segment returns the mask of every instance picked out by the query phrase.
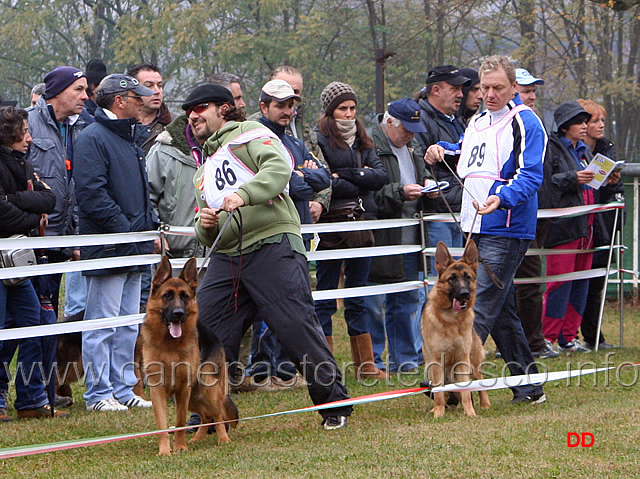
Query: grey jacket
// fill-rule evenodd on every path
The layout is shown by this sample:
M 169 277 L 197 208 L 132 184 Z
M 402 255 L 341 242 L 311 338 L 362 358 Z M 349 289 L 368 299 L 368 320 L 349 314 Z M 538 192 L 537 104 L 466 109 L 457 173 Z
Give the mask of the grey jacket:
M 151 202 L 161 222 L 175 226 L 194 226 L 196 203 L 193 185 L 193 178 L 197 170 L 197 166 L 188 146 L 185 134 L 187 120 L 185 115 L 181 115 L 166 127 L 165 131 L 159 134 L 146 159 Z M 166 235 L 170 248 L 170 253 L 175 257 L 203 256 L 204 248 L 195 237 L 186 236 Z
M 46 234 L 51 236 L 73 234 L 77 224 L 77 215 L 74 211 L 75 207 L 75 185 L 73 179 L 69 179 L 65 160 L 67 156 L 66 148 L 58 126 L 49 109 L 44 97 L 40 97 L 35 106 L 27 109 L 29 128 L 33 141 L 29 149 L 28 158 L 32 163 L 35 173 L 39 176 L 40 180 L 46 183 L 56 195 L 56 205 L 54 210 L 49 216 Z M 73 147 L 75 146 L 78 135 L 86 125 L 82 119 L 75 116 L 69 119 L 69 133 Z

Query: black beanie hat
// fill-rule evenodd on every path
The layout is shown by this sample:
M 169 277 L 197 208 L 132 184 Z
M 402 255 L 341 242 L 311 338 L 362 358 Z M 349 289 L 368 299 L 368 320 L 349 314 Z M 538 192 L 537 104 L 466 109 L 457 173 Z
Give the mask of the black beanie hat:
M 339 82 L 332 82 L 324 88 L 321 94 L 321 102 L 326 115 L 331 116 L 336 107 L 341 103 L 348 100 L 352 100 L 357 103 L 358 101 L 355 92 L 348 84 Z

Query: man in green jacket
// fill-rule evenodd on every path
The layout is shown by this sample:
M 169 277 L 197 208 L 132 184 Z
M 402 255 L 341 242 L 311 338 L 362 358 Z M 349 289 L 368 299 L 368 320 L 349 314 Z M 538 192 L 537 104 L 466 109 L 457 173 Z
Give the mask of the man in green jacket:
M 206 125 L 214 132 L 204 145 L 205 162 L 194 177 L 198 207 L 195 230 L 199 240 L 208 247 L 220 236 L 216 252 L 212 255 L 203 281 L 198 291 L 199 320 L 212 329 L 224 345 L 233 376 L 242 336 L 257 316 L 262 317 L 309 384 L 309 393 L 315 405 L 349 398 L 338 367 L 330 351 L 315 313 L 298 213 L 287 191 L 293 165 L 275 134 L 257 122 L 244 121 L 244 116 L 236 111 L 232 94 L 225 87 L 211 86 L 217 88 L 217 97 L 205 103 L 196 98 L 182 105 L 196 133 Z M 344 428 L 352 406 L 341 406 L 320 411 L 325 430 Z M 227 230 L 221 230 L 231 212 L 235 212 Z
M 410 97 L 391 102 L 386 113 L 377 116 L 372 127 L 372 134 L 377 154 L 388 173 L 389 179 L 386 185 L 375 193 L 379 219 L 400 218 L 413 218 L 422 209 L 423 187 L 428 176 L 420 147 L 413 134 L 427 131 L 420 121 L 420 106 Z M 420 320 L 419 307 L 422 303 L 419 289 L 404 292 L 365 297 L 365 305 L 369 313 L 369 329 L 372 339 L 375 360 L 378 367 L 393 372 L 412 370 L 419 365 L 420 341 L 419 324 Z M 370 284 L 387 284 L 419 279 L 420 259 L 419 252 L 399 255 L 373 257 L 369 278 Z M 376 245 L 421 245 L 419 226 L 374 230 Z M 385 339 L 388 340 L 388 364 L 383 364 L 381 357 L 385 347 Z

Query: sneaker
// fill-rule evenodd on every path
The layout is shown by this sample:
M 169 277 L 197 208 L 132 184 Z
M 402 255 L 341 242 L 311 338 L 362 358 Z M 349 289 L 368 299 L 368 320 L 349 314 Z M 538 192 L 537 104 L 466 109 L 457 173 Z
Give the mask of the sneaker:
M 346 427 L 347 425 L 347 417 L 339 415 L 340 416 L 329 416 L 323 420 L 321 424 L 325 430 L 334 430 Z
M 69 416 L 69 412 L 53 409 L 53 411 L 49 403 L 41 407 L 29 409 L 18 410 L 17 413 L 19 419 L 42 418 L 61 417 L 65 417 Z
M 9 394 L 10 393 L 7 390 L 0 392 L 0 396 L 5 405 L 4 409 L 7 411 L 11 410 L 11 400 Z
M 201 424 L 201 417 L 196 413 L 192 413 L 186 425 L 189 426 L 196 426 Z M 197 432 L 199 428 L 193 427 L 186 430 L 186 434 L 193 434 Z M 215 433 L 215 425 L 209 425 L 207 433 L 211 434 Z M 226 422 L 225 427 L 228 433 L 230 424 Z
M 531 396 L 521 396 L 515 397 L 511 400 L 511 404 L 528 403 L 534 405 L 538 405 L 546 402 L 546 395 L 543 393 Z
M 542 349 L 538 351 L 532 352 L 533 357 L 541 359 L 554 358 L 559 356 L 559 354 L 553 347 L 552 343 L 548 340 L 545 339 L 545 345 Z
M 128 410 L 128 407 L 120 403 L 113 398 L 108 398 L 99 401 L 90 405 L 86 405 L 86 409 L 89 411 L 124 411 Z
M 7 413 L 6 409 L 4 408 L 0 408 L 0 422 L 8 422 L 13 420 Z
M 497 359 L 501 359 L 502 357 L 501 351 L 497 350 L 495 352 L 495 358 Z
M 132 408 L 136 407 L 143 408 L 151 408 L 152 406 L 152 402 L 144 399 L 139 396 L 135 395 L 132 398 L 127 401 L 123 403 L 120 403 L 128 408 Z
M 587 348 L 580 340 L 576 339 L 571 341 L 563 346 L 559 345 L 559 351 L 563 351 L 567 353 L 575 352 L 579 352 L 590 353 L 591 349 Z

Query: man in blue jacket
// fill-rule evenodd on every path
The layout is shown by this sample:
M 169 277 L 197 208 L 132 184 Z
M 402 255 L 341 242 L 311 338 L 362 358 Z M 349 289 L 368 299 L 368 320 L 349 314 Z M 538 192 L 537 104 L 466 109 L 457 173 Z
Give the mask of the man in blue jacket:
M 516 310 L 514 279 L 516 271 L 536 233 L 537 193 L 543 179 L 543 162 L 548 137 L 540 120 L 516 95 L 516 83 L 515 68 L 505 56 L 491 56 L 483 62 L 479 71 L 481 89 L 486 110 L 473 118 L 466 130 L 461 146 L 458 174 L 465 179 L 461 211 L 461 228 L 472 235 L 484 264 L 478 268 L 474 327 L 484 342 L 490 333 L 513 375 L 533 374 L 538 372 Z M 541 386 L 526 385 L 513 388 L 513 402 L 543 403 L 547 400 Z M 424 159 L 430 164 L 443 159 L 445 150 L 456 149 L 456 144 L 430 146 Z M 493 279 L 487 269 L 493 273 Z
M 150 201 L 144 154 L 135 141 L 135 132 L 142 105 L 142 97 L 152 95 L 153 91 L 141 85 L 134 77 L 114 73 L 104 78 L 96 90 L 98 108 L 95 115 L 96 122 L 85 129 L 80 136 L 76 148 L 76 158 L 73 175 L 76 183 L 76 192 L 79 209 L 79 226 L 81 234 L 119 233 L 154 229 L 158 225 Z M 83 332 L 82 357 L 85 370 L 87 391 L 84 395 L 87 409 L 94 411 L 123 411 L 131 407 L 151 407 L 151 402 L 134 395 L 132 387 L 137 381 L 131 365 L 138 331 L 137 325 Z M 84 320 L 137 314 L 139 310 L 141 271 L 139 265 L 86 272 L 88 292 Z M 152 253 L 153 242 L 84 247 L 81 254 L 84 259 L 115 257 Z
M 282 79 L 268 81 L 262 88 L 260 98 L 260 109 L 262 114 L 258 121 L 274 132 L 281 141 L 286 155 L 295 164 L 289 183 L 289 195 L 294 202 L 301 224 L 313 224 L 309 202 L 314 194 L 329 187 L 331 183 L 329 171 L 321 165 L 305 146 L 303 141 L 284 131 L 292 119 L 296 101 L 300 101 L 290 84 Z M 264 328 L 261 319 L 254 324 L 254 340 L 252 346 L 252 370 L 255 380 L 262 382 L 265 368 L 273 373 L 272 383 L 286 386 L 291 382 L 295 385 L 304 385 L 304 381 L 295 381 L 296 371 L 294 363 L 282 353 L 282 348 L 271 331 Z M 306 251 L 310 249 L 310 242 L 312 235 L 306 233 L 303 237 Z M 276 377 L 287 382 L 282 383 Z

